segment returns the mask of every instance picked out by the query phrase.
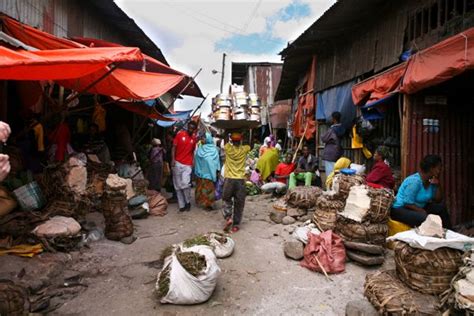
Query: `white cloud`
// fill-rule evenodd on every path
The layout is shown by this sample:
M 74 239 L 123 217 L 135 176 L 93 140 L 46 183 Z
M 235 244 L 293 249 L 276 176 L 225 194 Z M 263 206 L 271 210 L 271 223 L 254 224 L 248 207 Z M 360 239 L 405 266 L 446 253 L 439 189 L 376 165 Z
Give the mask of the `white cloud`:
M 220 74 L 212 75 L 212 69 L 221 70 L 222 52 L 216 51 L 215 44 L 219 41 L 237 34 L 246 35 L 254 33 L 265 33 L 267 25 L 267 19 L 295 0 L 176 0 L 172 1 L 140 0 L 115 0 L 120 7 L 138 24 L 161 49 L 171 66 L 192 76 L 202 67 L 202 71 L 196 80 L 204 94 L 210 95 L 202 112 L 210 112 L 210 98 L 219 92 L 220 80 Z M 335 0 L 297 0 L 308 4 L 312 11 L 309 17 L 286 21 L 276 21 L 270 35 L 292 41 L 310 25 L 332 4 Z M 266 61 L 279 62 L 281 58 L 276 53 L 260 55 L 254 54 L 245 54 L 227 51 L 224 88 L 230 84 L 231 62 L 256 61 Z M 177 109 L 189 109 L 200 103 L 201 99 L 187 98 L 178 101 L 176 105 Z M 263 41 L 260 45 L 267 45 Z

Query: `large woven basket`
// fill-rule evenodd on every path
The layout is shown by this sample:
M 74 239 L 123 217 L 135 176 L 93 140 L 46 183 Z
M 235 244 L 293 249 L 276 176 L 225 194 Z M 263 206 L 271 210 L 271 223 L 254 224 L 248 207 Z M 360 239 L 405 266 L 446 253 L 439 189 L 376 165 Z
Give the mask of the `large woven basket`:
M 0 280 L 0 315 L 28 315 L 30 305 L 26 289 L 16 284 L 9 280 Z
M 388 225 L 385 223 L 368 223 L 370 222 L 359 223 L 339 215 L 338 214 L 336 225 L 336 233 L 341 236 L 344 240 L 372 244 L 381 245 L 385 245 L 385 240 L 388 235 Z
M 380 271 L 373 274 L 367 274 L 364 287 L 364 294 L 367 298 L 378 311 L 380 315 L 436 315 L 441 314 L 436 310 L 437 302 L 436 297 L 419 293 L 409 288 L 399 280 L 394 270 L 388 271 Z
M 356 185 L 366 184 L 365 183 L 365 178 L 359 175 L 350 175 L 338 174 L 335 178 L 333 184 L 333 190 L 335 190 L 340 200 L 345 201 L 347 198 L 349 194 L 350 188 Z
M 291 189 L 287 192 L 286 197 L 287 203 L 291 206 L 303 209 L 310 209 L 315 207 L 319 196 L 322 194 L 322 189 L 318 187 L 305 186 L 296 187 Z
M 320 229 L 324 230 L 332 230 L 335 228 L 337 219 L 337 213 L 344 208 L 344 203 L 341 201 L 323 195 L 318 198 L 316 205 L 316 209 L 313 216 L 313 221 Z
M 105 235 L 108 239 L 113 240 L 119 240 L 123 238 L 127 237 L 133 234 L 133 224 L 130 216 L 128 212 L 128 204 L 126 198 L 123 193 L 119 192 L 113 193 L 108 192 L 103 197 L 103 213 L 105 221 Z
M 449 288 L 452 279 L 456 274 L 462 264 L 462 255 L 461 251 L 445 247 L 437 249 L 433 251 L 414 248 L 408 244 L 397 240 L 394 244 L 394 258 L 398 275 L 402 281 L 410 287 L 422 293 L 437 295 L 443 292 Z
M 371 221 L 369 222 L 375 223 L 388 222 L 391 206 L 394 200 L 394 195 L 392 190 L 384 189 L 375 189 L 369 187 L 368 191 L 368 195 L 371 200 L 369 212 L 366 215 L 364 220 Z

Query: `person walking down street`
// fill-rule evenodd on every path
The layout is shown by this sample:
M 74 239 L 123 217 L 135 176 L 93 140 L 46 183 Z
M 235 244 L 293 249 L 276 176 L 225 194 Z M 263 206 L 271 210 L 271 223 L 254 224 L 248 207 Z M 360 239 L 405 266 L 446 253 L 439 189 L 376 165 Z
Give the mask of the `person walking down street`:
M 317 168 L 318 164 L 317 160 L 310 152 L 308 146 L 304 146 L 302 150 L 302 155 L 299 159 L 295 171 L 290 174 L 289 181 L 288 189 L 292 189 L 292 188 L 296 187 L 297 180 L 304 181 L 306 186 L 311 186 L 313 178 L 316 176 L 315 172 Z
M 447 208 L 442 202 L 442 191 L 439 178 L 441 172 L 442 164 L 441 158 L 436 155 L 426 155 L 420 163 L 420 171 L 406 178 L 401 185 L 398 192 L 394 203 L 392 207 L 390 217 L 395 220 L 402 222 L 412 227 L 420 226 L 426 219 L 428 214 L 432 214 L 439 215 L 442 220 L 443 227 L 450 229 L 451 225 L 449 214 Z
M 172 154 L 172 159 L 171 163 L 173 178 L 173 183 L 177 194 L 179 209 L 180 212 L 190 211 L 191 205 L 191 178 L 193 162 L 194 152 L 196 144 L 194 133 L 198 125 L 192 121 L 187 124 L 187 130 L 183 130 L 177 133 L 173 141 Z
M 225 161 L 223 196 L 222 196 L 224 204 L 223 214 L 226 221 L 224 229 L 226 232 L 230 229 L 234 232 L 238 232 L 245 204 L 246 193 L 245 178 L 245 163 L 247 154 L 250 150 L 250 146 L 246 145 L 242 145 L 242 134 L 235 132 L 231 134 L 231 143 L 227 143 L 225 146 L 225 152 L 226 156 Z
M 341 112 L 333 112 L 331 116 L 332 124 L 330 128 L 321 136 L 321 140 L 325 145 L 322 155 L 322 159 L 325 167 L 325 172 L 326 176 L 330 175 L 333 171 L 335 162 L 343 155 L 343 149 L 341 143 L 345 130 L 341 123 Z
M 152 139 L 152 148 L 149 155 L 150 161 L 150 168 L 148 174 L 149 188 L 156 191 L 160 192 L 161 188 L 163 172 L 163 157 L 166 151 L 162 146 L 160 139 Z
M 218 174 L 221 166 L 220 163 L 219 151 L 216 145 L 214 145 L 213 139 L 211 133 L 207 132 L 203 138 L 202 143 L 196 150 L 194 161 L 195 165 L 195 174 L 197 177 L 197 184 L 195 193 L 196 203 L 198 206 L 211 211 L 215 200 L 215 183 L 217 182 Z

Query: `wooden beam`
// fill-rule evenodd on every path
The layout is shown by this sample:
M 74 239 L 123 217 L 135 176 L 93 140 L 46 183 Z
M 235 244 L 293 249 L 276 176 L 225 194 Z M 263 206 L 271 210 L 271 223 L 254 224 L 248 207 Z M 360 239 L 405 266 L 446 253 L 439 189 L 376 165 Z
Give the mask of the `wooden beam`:
M 401 133 L 401 175 L 402 179 L 407 178 L 409 156 L 410 132 L 410 128 L 412 115 L 413 101 L 413 97 L 405 94 L 403 96 L 403 103 L 399 106 L 403 106 L 402 113 L 401 124 L 402 128 Z

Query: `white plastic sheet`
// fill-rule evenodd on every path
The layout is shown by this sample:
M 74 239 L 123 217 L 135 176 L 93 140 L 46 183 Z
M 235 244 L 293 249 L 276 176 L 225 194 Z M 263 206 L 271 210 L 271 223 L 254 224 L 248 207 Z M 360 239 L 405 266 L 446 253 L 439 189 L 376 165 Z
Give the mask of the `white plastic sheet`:
M 207 301 L 212 294 L 216 286 L 218 276 L 221 271 L 217 263 L 216 257 L 211 247 L 198 245 L 188 248 L 181 248 L 181 251 L 186 252 L 190 251 L 198 253 L 202 255 L 206 258 L 206 268 L 201 275 L 196 277 L 187 272 L 182 266 L 174 253 L 170 256 L 166 258 L 164 266 L 158 276 L 158 281 L 162 272 L 170 265 L 170 281 L 168 294 L 159 301 L 165 303 L 185 305 L 198 304 Z M 156 288 L 158 289 L 159 285 L 157 280 Z
M 469 237 L 455 232 L 450 230 L 447 230 L 445 238 L 441 238 L 424 236 L 418 234 L 414 228 L 410 230 L 398 233 L 395 235 L 388 238 L 387 237 L 387 241 L 393 241 L 397 240 L 402 241 L 407 243 L 411 246 L 415 248 L 430 250 L 435 250 L 439 248 L 446 247 L 463 251 L 469 250 L 473 248 L 474 244 L 474 238 Z
M 297 227 L 294 231 L 292 235 L 297 240 L 302 242 L 306 245 L 308 242 L 308 234 L 311 233 L 317 235 L 321 233 L 319 229 L 318 230 L 314 224 L 309 224 L 302 227 Z

